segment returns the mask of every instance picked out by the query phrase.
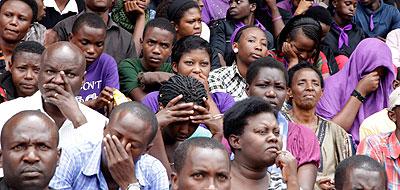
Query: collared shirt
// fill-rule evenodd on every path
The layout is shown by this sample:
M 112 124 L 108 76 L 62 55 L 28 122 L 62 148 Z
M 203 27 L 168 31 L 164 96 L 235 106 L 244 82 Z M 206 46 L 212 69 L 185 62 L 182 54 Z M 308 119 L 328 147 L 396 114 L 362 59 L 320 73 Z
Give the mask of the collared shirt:
M 400 142 L 396 136 L 394 132 L 384 134 L 371 136 L 368 137 L 360 143 L 357 150 L 357 154 L 366 155 L 376 160 L 380 163 L 384 165 L 388 178 L 388 189 L 392 190 L 396 190 L 400 189 Z
M 68 14 L 66 13 L 71 12 L 78 13 L 78 6 L 75 0 L 69 0 L 66 5 L 64 9 L 61 11 L 57 5 L 55 1 L 56 0 L 44 0 L 43 2 L 45 7 L 53 8 L 62 15 L 63 14 Z
M 94 141 L 96 142 L 103 137 L 103 129 L 108 119 L 99 113 L 80 103 L 78 103 L 79 108 L 85 117 L 86 117 L 87 123 L 77 128 L 74 128 L 73 124 L 70 120 L 66 119 L 62 126 L 60 127 L 59 132 L 59 147 L 63 148 L 69 146 L 74 143 L 77 143 L 89 141 Z M 43 107 L 43 101 L 40 90 L 33 95 L 28 97 L 20 98 L 5 102 L 0 104 L 0 130 L 9 118 L 21 111 L 28 110 L 39 110 L 47 115 Z
M 247 84 L 245 78 L 241 76 L 238 69 L 236 64 L 235 63 L 231 66 L 227 67 L 222 67 L 211 72 L 208 79 L 210 91 L 213 93 L 218 92 L 223 92 L 231 94 L 235 101 L 239 101 L 248 97 L 247 93 L 246 92 L 246 88 Z
M 101 141 L 95 144 L 87 143 L 82 145 L 68 148 L 63 150 L 60 160 L 59 166 L 57 168 L 55 174 L 50 182 L 50 187 L 56 189 L 91 190 L 109 190 L 104 176 L 101 171 L 102 145 Z M 147 154 L 143 154 L 135 164 L 135 174 L 137 179 L 143 190 L 169 190 L 169 182 L 166 170 L 159 160 Z
M 104 52 L 112 56 L 116 60 L 117 64 L 122 60 L 128 58 L 135 58 L 137 57 L 134 43 L 132 39 L 132 35 L 124 29 L 122 28 L 112 21 L 111 17 L 109 17 L 107 25 L 105 44 Z M 61 21 L 54 26 L 53 30 L 57 32 L 60 41 L 68 41 L 70 33 L 72 32 L 72 27 L 75 21 L 79 16 L 85 12 L 84 10 L 82 13 L 67 18 Z

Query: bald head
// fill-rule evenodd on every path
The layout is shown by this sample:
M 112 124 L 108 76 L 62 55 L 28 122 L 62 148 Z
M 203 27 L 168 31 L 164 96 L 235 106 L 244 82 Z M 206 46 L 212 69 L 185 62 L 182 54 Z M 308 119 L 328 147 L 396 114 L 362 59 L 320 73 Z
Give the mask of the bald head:
M 58 146 L 59 137 L 58 130 L 55 123 L 47 116 L 41 112 L 36 110 L 30 110 L 26 111 L 22 111 L 16 114 L 7 121 L 4 125 L 1 131 L 1 148 L 3 149 L 4 144 L 7 144 L 7 140 L 17 131 L 18 131 L 22 128 L 29 128 L 37 132 L 42 131 L 46 131 L 46 133 L 56 140 L 56 146 Z
M 34 111 L 23 111 L 18 113 L 9 119 L 2 128 L 1 137 L 1 156 L 3 163 L 4 180 L 10 189 L 28 190 L 39 189 L 46 189 L 50 181 L 54 174 L 60 155 L 60 150 L 57 148 L 58 144 L 58 129 L 55 124 L 50 118 L 39 111 Z
M 49 91 L 42 86 L 45 84 L 54 84 L 59 86 L 65 89 L 66 82 L 68 82 L 71 87 L 73 95 L 78 95 L 81 87 L 84 81 L 84 77 L 86 65 L 86 60 L 84 55 L 79 48 L 72 44 L 68 42 L 57 42 L 47 47 L 47 48 L 43 53 L 41 57 L 40 70 L 38 80 L 38 86 L 40 91 L 42 95 Z M 61 76 L 61 72 L 65 72 L 66 79 L 69 81 L 65 81 Z

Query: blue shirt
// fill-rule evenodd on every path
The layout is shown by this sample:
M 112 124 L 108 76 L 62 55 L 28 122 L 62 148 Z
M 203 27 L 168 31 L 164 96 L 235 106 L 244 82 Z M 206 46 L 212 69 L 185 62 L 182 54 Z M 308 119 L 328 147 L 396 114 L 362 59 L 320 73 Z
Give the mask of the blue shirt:
M 102 144 L 101 142 L 95 144 L 87 143 L 80 146 L 70 147 L 63 149 L 59 164 L 57 168 L 54 176 L 50 182 L 49 187 L 54 189 L 93 190 L 108 190 L 107 183 L 100 169 Z M 159 160 L 149 155 L 145 154 L 141 156 L 139 160 L 135 162 L 135 174 L 137 179 L 143 190 L 169 190 L 169 182 L 166 170 Z
M 367 37 L 375 37 L 379 36 L 385 38 L 390 31 L 395 29 L 400 28 L 400 14 L 398 10 L 394 7 L 390 5 L 386 4 L 381 0 L 381 5 L 378 10 L 374 12 L 371 10 L 365 7 L 360 3 L 358 4 L 354 18 L 356 25 L 361 28 Z M 373 13 L 373 21 L 374 27 L 372 31 L 370 29 L 370 17 Z

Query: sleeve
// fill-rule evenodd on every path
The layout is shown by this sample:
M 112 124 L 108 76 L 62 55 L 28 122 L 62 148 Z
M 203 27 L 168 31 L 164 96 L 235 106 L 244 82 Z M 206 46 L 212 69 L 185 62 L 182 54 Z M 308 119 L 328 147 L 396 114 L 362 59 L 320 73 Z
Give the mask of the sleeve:
M 344 129 L 337 125 L 333 123 L 331 123 L 335 129 L 335 132 L 334 137 L 336 137 L 336 150 L 338 158 L 338 162 L 337 164 L 347 158 L 352 156 L 352 146 L 351 141 L 349 137 L 347 132 Z
M 210 28 L 210 42 L 211 48 L 215 50 L 215 53 L 220 53 L 223 57 L 224 55 L 227 41 L 231 39 L 226 39 L 224 23 L 223 22 L 225 21 L 221 20 L 219 21 L 217 21 L 214 26 Z
M 400 12 L 394 7 L 390 6 L 390 7 L 392 10 L 393 17 L 391 30 L 397 29 L 400 28 Z
M 67 31 L 66 24 L 67 26 L 66 21 L 72 18 L 68 18 L 63 20 L 62 20 L 55 25 L 52 29 L 53 30 L 56 32 L 57 32 L 58 36 L 60 41 L 68 41 L 69 33 L 71 32 Z
M 378 137 L 379 136 L 371 136 L 361 141 L 357 148 L 357 155 L 364 155 L 368 156 L 381 163 L 383 163 L 382 162 L 380 154 L 382 151 L 380 148 Z
M 298 125 L 289 122 L 289 129 L 290 131 L 288 137 L 288 149 L 296 158 L 298 163 L 298 167 L 299 167 L 305 164 L 314 164 L 318 168 L 320 160 L 320 148 L 318 140 L 315 134 L 309 129 L 305 127 Z
M 77 166 L 77 160 L 80 157 L 76 157 L 71 154 L 70 154 L 68 150 L 62 150 L 61 156 L 55 173 L 49 184 L 49 187 L 53 189 L 60 190 L 73 190 L 72 185 L 75 180 L 76 177 L 79 170 Z
M 223 92 L 227 93 L 226 90 L 226 89 L 223 84 L 223 80 L 219 77 L 217 77 L 221 75 L 222 74 L 218 72 L 216 72 L 220 70 L 214 70 L 214 71 L 210 73 L 208 80 L 210 91 L 211 92 L 213 93 L 218 92 Z
M 118 66 L 119 79 L 120 85 L 120 90 L 123 94 L 128 95 L 132 89 L 139 87 L 138 86 L 138 82 L 137 77 L 138 73 L 135 69 L 133 65 L 134 63 L 133 64 L 134 61 L 130 59 L 126 59 L 122 61 L 121 62 Z
M 117 64 L 115 60 L 115 59 L 110 56 L 108 57 L 108 61 L 105 63 L 107 66 L 108 67 L 104 84 L 106 86 L 111 87 L 116 89 L 120 89 L 119 79 L 118 68 Z
M 160 92 L 156 91 L 154 92 L 152 92 L 146 95 L 143 99 L 141 103 L 146 106 L 150 109 L 155 113 L 159 112 L 158 111 L 158 106 L 159 108 L 158 101 L 158 93 Z
M 213 100 L 217 103 L 217 104 L 218 110 L 219 108 L 220 113 L 224 113 L 229 109 L 235 104 L 234 98 L 228 93 L 217 92 L 216 94 L 215 92 L 217 98 Z
M 132 39 L 133 38 L 129 38 L 129 42 L 126 54 L 126 58 L 125 56 L 123 59 L 127 58 L 130 59 L 134 59 L 138 58 L 134 42 Z

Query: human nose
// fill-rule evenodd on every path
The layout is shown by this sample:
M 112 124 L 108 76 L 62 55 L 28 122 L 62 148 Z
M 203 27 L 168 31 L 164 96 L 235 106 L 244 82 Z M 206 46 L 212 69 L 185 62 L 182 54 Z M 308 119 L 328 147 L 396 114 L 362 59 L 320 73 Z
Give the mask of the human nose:
M 161 53 L 160 49 L 161 47 L 157 45 L 153 48 L 153 49 L 152 53 L 158 55 L 162 54 Z
M 62 77 L 60 72 L 58 72 L 54 74 L 54 76 L 51 81 L 56 84 L 64 84 L 64 81 Z
M 199 21 L 200 22 L 195 22 L 194 28 L 196 29 L 200 29 L 201 26 L 201 22 Z
M 94 45 L 89 45 L 86 50 L 86 52 L 90 55 L 96 54 L 95 53 L 95 49 Z
M 33 79 L 34 75 L 34 71 L 32 69 L 28 69 L 26 74 L 25 75 L 25 79 Z
M 269 97 L 275 98 L 276 96 L 276 95 L 275 91 L 271 88 L 266 91 L 266 96 Z
M 23 161 L 30 163 L 34 163 L 39 161 L 40 160 L 37 153 L 35 148 L 33 147 L 28 147 L 23 158 Z
M 266 140 L 267 142 L 272 143 L 278 143 L 279 139 L 279 136 L 275 135 L 272 131 L 268 134 L 270 135 L 267 135 Z

